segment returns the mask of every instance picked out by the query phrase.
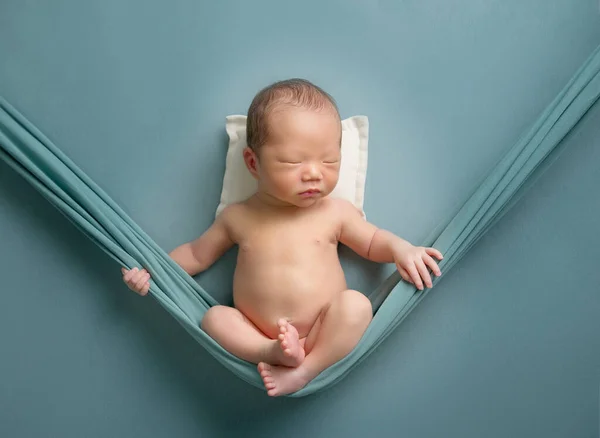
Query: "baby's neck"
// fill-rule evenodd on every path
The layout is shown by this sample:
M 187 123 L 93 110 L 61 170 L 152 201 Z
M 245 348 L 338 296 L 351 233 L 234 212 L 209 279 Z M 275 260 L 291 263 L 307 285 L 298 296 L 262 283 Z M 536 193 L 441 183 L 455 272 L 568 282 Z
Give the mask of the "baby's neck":
M 253 197 L 253 198 L 258 206 L 261 207 L 273 209 L 284 212 L 295 212 L 299 210 L 303 210 L 310 207 L 300 207 L 296 205 L 278 199 L 267 193 L 262 191 L 258 191 Z
M 254 198 L 259 205 L 266 207 L 282 209 L 295 209 L 300 208 L 292 204 L 287 203 L 276 198 L 272 196 L 267 193 L 259 191 L 254 195 Z

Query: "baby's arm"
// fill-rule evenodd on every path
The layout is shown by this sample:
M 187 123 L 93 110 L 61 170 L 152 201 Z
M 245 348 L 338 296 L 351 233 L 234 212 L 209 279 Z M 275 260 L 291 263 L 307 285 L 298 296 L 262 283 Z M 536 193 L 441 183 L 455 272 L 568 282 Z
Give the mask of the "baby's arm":
M 198 238 L 190 242 L 180 245 L 169 253 L 170 257 L 186 271 L 189 275 L 193 276 L 207 269 L 229 249 L 234 245 L 231 235 L 228 220 L 231 213 L 231 209 L 225 209 L 216 219 L 214 223 Z
M 198 238 L 190 242 L 180 245 L 170 252 L 169 256 L 178 264 L 190 275 L 195 275 L 207 269 L 230 248 L 234 245 L 231 235 L 229 224 L 232 213 L 232 208 L 228 207 L 218 216 L 213 224 Z M 140 270 L 136 268 L 129 270 L 122 268 L 123 280 L 131 290 L 141 295 L 146 295 L 150 286 L 149 280 L 151 275 L 144 269 Z
M 423 289 L 423 280 L 428 287 L 432 287 L 431 277 L 427 269 L 428 266 L 438 277 L 442 274 L 432 256 L 440 260 L 444 257 L 439 251 L 433 248 L 416 247 L 409 242 L 388 231 L 379 228 L 363 219 L 359 211 L 351 204 L 344 201 L 339 201 L 342 211 L 340 241 L 361 256 L 372 261 L 382 263 L 395 263 L 403 279 L 416 285 L 419 289 Z
M 410 243 L 387 231 L 379 228 L 373 224 L 363 219 L 358 209 L 348 202 L 339 200 L 341 216 L 341 223 L 340 242 L 347 246 L 362 257 L 378 263 L 394 263 L 394 246 L 408 246 Z

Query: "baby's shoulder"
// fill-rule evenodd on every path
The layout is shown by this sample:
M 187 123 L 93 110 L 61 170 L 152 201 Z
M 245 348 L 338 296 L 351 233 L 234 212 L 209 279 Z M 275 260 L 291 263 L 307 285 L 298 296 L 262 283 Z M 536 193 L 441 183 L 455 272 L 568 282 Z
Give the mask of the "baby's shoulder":
M 251 215 L 249 214 L 251 209 L 246 203 L 242 202 L 240 203 L 235 203 L 227 205 L 216 218 L 216 222 L 220 224 L 234 242 L 237 243 L 244 237 L 248 228 L 248 222 Z
M 221 212 L 217 218 L 227 224 L 239 222 L 240 218 L 247 216 L 248 210 L 249 207 L 244 202 L 228 204 Z
M 345 217 L 349 215 L 354 215 L 358 214 L 362 215 L 362 212 L 351 202 L 345 199 L 339 198 L 328 197 L 322 200 L 324 201 L 323 205 L 324 209 L 329 213 L 334 213 L 340 217 Z

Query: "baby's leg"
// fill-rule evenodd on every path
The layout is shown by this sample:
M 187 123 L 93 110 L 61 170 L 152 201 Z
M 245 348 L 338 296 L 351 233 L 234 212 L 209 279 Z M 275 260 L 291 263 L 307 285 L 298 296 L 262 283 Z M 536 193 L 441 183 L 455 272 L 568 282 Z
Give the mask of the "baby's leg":
M 256 364 L 265 361 L 270 363 L 292 367 L 298 366 L 304 359 L 304 351 L 299 341 L 297 332 L 284 319 L 279 322 L 280 332 L 283 336 L 278 339 L 270 339 L 263 333 L 237 309 L 225 306 L 213 306 L 207 311 L 202 320 L 201 326 L 203 330 L 226 350 L 240 358 Z
M 268 395 L 275 396 L 295 392 L 303 387 L 325 369 L 345 357 L 356 346 L 372 319 L 372 307 L 368 298 L 359 292 L 352 290 L 342 291 L 338 296 L 324 312 L 320 320 L 320 326 L 315 323 L 316 335 L 309 333 L 305 345 L 307 353 L 305 360 L 296 368 L 289 368 L 276 366 L 265 361 L 259 363 L 258 369 L 265 384 Z

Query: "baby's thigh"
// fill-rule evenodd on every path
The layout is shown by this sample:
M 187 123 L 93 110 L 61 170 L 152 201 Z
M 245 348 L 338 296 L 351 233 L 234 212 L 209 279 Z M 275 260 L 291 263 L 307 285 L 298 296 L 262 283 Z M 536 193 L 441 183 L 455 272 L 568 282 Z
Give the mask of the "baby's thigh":
M 370 300 L 363 294 L 359 291 L 348 289 L 336 294 L 330 303 L 324 307 L 312 328 L 306 337 L 305 348 L 306 353 L 310 352 L 314 346 L 325 320 L 334 325 L 333 329 L 338 328 L 343 329 L 351 325 L 362 325 L 367 321 L 372 320 L 372 306 Z
M 203 330 L 210 334 L 211 332 L 222 329 L 234 329 L 239 328 L 240 324 L 247 325 L 251 328 L 264 335 L 258 327 L 240 311 L 236 308 L 222 305 L 216 305 L 208 309 L 201 321 L 201 326 Z
M 358 320 L 359 322 L 365 319 L 370 319 L 372 316 L 372 305 L 368 297 L 359 291 L 349 289 L 344 291 L 336 297 L 336 300 L 332 303 L 332 307 L 335 307 L 335 311 L 340 313 L 344 320 L 351 322 Z

